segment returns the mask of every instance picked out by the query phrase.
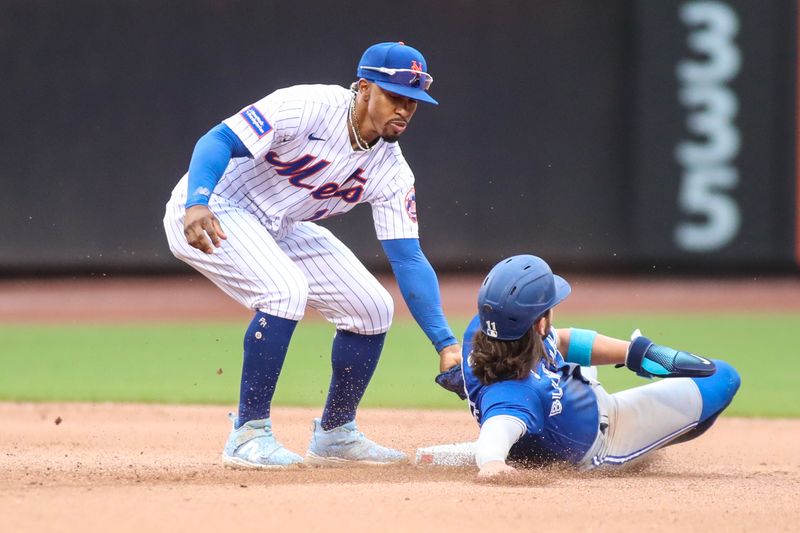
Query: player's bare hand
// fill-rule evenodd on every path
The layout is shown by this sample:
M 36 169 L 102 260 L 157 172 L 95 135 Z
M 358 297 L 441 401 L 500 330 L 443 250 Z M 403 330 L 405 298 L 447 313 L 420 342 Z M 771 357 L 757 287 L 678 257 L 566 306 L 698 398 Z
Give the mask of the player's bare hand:
M 186 213 L 184 221 L 184 233 L 187 241 L 191 246 L 209 254 L 213 253 L 213 249 L 221 246 L 221 241 L 228 238 L 222 229 L 219 221 L 207 206 L 203 205 L 195 205 L 186 209 Z
M 460 365 L 462 357 L 461 356 L 461 348 L 460 344 L 454 344 L 444 348 L 439 352 L 440 358 L 440 372 L 443 372 L 456 365 Z
M 481 467 L 478 473 L 478 479 L 484 481 L 490 480 L 494 481 L 499 480 L 514 478 L 518 472 L 516 469 L 508 465 L 503 461 L 489 461 Z

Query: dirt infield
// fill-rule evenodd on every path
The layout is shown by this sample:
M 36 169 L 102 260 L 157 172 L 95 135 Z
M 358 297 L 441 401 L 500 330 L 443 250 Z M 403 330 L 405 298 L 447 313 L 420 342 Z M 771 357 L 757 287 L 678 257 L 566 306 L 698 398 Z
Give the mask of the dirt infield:
M 245 528 L 260 531 L 455 531 L 645 531 L 662 530 L 703 531 L 798 531 L 795 516 L 800 479 L 800 463 L 795 448 L 800 422 L 723 419 L 704 438 L 658 452 L 653 460 L 635 472 L 617 476 L 583 475 L 555 468 L 529 472 L 513 484 L 491 486 L 476 483 L 473 469 L 412 466 L 346 469 L 300 469 L 278 472 L 243 472 L 221 468 L 218 458 L 227 429 L 222 407 L 179 407 L 101 404 L 0 404 L 0 448 L 0 531 L 179 531 L 210 532 Z M 365 410 L 360 415 L 360 425 L 370 436 L 411 453 L 420 445 L 467 440 L 477 431 L 466 413 Z M 273 417 L 278 434 L 288 447 L 302 453 L 308 441 L 313 410 L 278 408 Z
M 796 451 L 800 421 L 722 418 L 703 438 L 658 452 L 653 459 L 634 472 L 615 475 L 579 474 L 558 467 L 527 472 L 508 485 L 477 484 L 474 469 L 412 466 L 326 470 L 307 468 L 276 472 L 246 472 L 223 469 L 218 458 L 228 430 L 224 406 L 204 407 L 100 404 L 0 404 L 0 531 L 190 531 L 198 533 L 239 529 L 294 531 L 542 531 L 668 531 L 796 531 L 797 494 L 800 490 L 800 460 Z M 0 281 L 0 322 L 233 319 L 250 315 L 200 278 L 162 280 Z M 779 311 L 800 310 L 800 279 L 666 282 L 570 277 L 575 293 L 562 307 L 574 312 L 725 310 Z M 358 424 L 373 438 L 413 454 L 416 447 L 474 439 L 477 429 L 466 412 L 361 410 Z M 290 448 L 303 454 L 316 410 L 275 408 L 273 418 L 278 436 Z M 444 306 L 448 313 L 471 313 L 478 279 L 458 278 L 443 281 Z M 402 303 L 397 305 L 399 317 L 407 313 Z M 396 287 L 387 283 L 399 303 Z

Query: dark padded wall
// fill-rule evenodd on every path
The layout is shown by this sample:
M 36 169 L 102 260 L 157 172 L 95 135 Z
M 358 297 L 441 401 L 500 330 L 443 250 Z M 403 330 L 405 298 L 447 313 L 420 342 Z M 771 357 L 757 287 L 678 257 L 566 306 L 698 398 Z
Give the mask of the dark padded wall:
M 674 187 L 659 188 L 660 179 L 675 179 L 674 146 L 676 112 L 675 57 L 685 53 L 685 36 L 675 15 L 681 2 L 584 1 L 425 1 L 389 2 L 155 1 L 75 2 L 0 0 L 0 36 L 4 127 L 0 173 L 5 197 L 0 244 L 0 272 L 170 270 L 183 268 L 169 253 L 161 226 L 163 207 L 174 184 L 187 167 L 194 141 L 214 124 L 277 88 L 298 83 L 350 83 L 361 51 L 372 42 L 401 39 L 425 52 L 435 82 L 431 91 L 441 102 L 439 107 L 421 106 L 401 144 L 415 173 L 423 246 L 432 262 L 441 268 L 481 270 L 502 256 L 525 251 L 540 254 L 556 264 L 574 268 L 625 268 L 653 260 L 681 263 L 688 256 L 669 242 L 676 201 Z M 701 268 L 728 261 L 733 267 L 763 260 L 775 265 L 790 265 L 793 222 L 791 149 L 792 77 L 777 75 L 792 65 L 791 29 L 781 22 L 794 4 L 773 1 L 758 16 L 759 30 L 743 24 L 743 47 L 765 61 L 744 63 L 739 84 L 742 128 L 756 128 L 742 149 L 743 173 L 753 180 L 757 159 L 768 169 L 757 176 L 773 202 L 765 209 L 770 217 L 749 225 L 753 238 L 769 232 L 773 241 L 750 250 L 739 240 L 732 247 L 691 254 L 691 263 Z M 385 267 L 366 206 L 327 224 L 371 267 Z M 750 184 L 737 191 L 750 203 Z M 758 117 L 766 93 L 768 117 Z M 663 28 L 657 18 L 673 17 Z M 757 141 L 762 128 L 770 139 Z M 735 9 L 751 5 L 733 1 Z
M 747 266 L 786 265 L 793 261 L 794 235 L 793 226 L 797 197 L 794 188 L 795 69 L 794 2 L 757 2 L 739 0 L 731 1 L 640 2 L 637 17 L 637 77 L 634 119 L 635 131 L 633 180 L 636 192 L 636 249 L 642 256 L 656 262 L 689 265 Z

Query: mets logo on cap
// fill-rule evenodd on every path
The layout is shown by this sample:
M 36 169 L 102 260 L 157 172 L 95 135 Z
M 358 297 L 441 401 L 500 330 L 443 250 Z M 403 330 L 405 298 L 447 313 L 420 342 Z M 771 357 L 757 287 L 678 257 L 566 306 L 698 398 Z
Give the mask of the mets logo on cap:
M 417 223 L 417 208 L 415 194 L 415 189 L 413 186 L 408 192 L 405 198 L 405 208 L 408 215 L 410 219 L 413 223 Z
M 356 72 L 356 76 L 376 84 L 383 90 L 421 102 L 437 105 L 437 101 L 427 93 L 433 82 L 433 77 L 428 71 L 429 66 L 423 54 L 418 50 L 401 42 L 382 42 L 371 46 L 365 51 L 360 60 Z

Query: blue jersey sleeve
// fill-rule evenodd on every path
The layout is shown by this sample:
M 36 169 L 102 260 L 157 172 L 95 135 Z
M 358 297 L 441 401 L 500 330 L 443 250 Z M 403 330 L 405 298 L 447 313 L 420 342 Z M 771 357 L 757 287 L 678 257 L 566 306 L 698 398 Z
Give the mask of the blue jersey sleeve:
M 435 272 L 420 248 L 419 239 L 394 239 L 380 241 L 388 258 L 404 299 L 413 317 L 434 345 L 437 351 L 458 342 L 448 325 L 442 309 L 438 282 Z
M 535 434 L 541 433 L 543 429 L 543 412 L 535 391 L 521 381 L 503 381 L 488 386 L 480 399 L 481 424 L 493 416 L 504 415 L 512 416 L 521 420 L 525 423 L 528 433 Z
M 195 146 L 190 163 L 188 181 L 188 194 L 185 206 L 190 207 L 194 205 L 208 205 L 211 194 L 225 171 L 229 162 L 232 157 L 251 157 L 250 153 L 242 142 L 228 126 L 221 123 L 200 138 Z
M 473 339 L 480 326 L 480 322 L 479 315 L 476 314 L 469 323 L 465 331 L 462 341 L 462 357 L 465 361 L 471 352 L 472 348 Z

